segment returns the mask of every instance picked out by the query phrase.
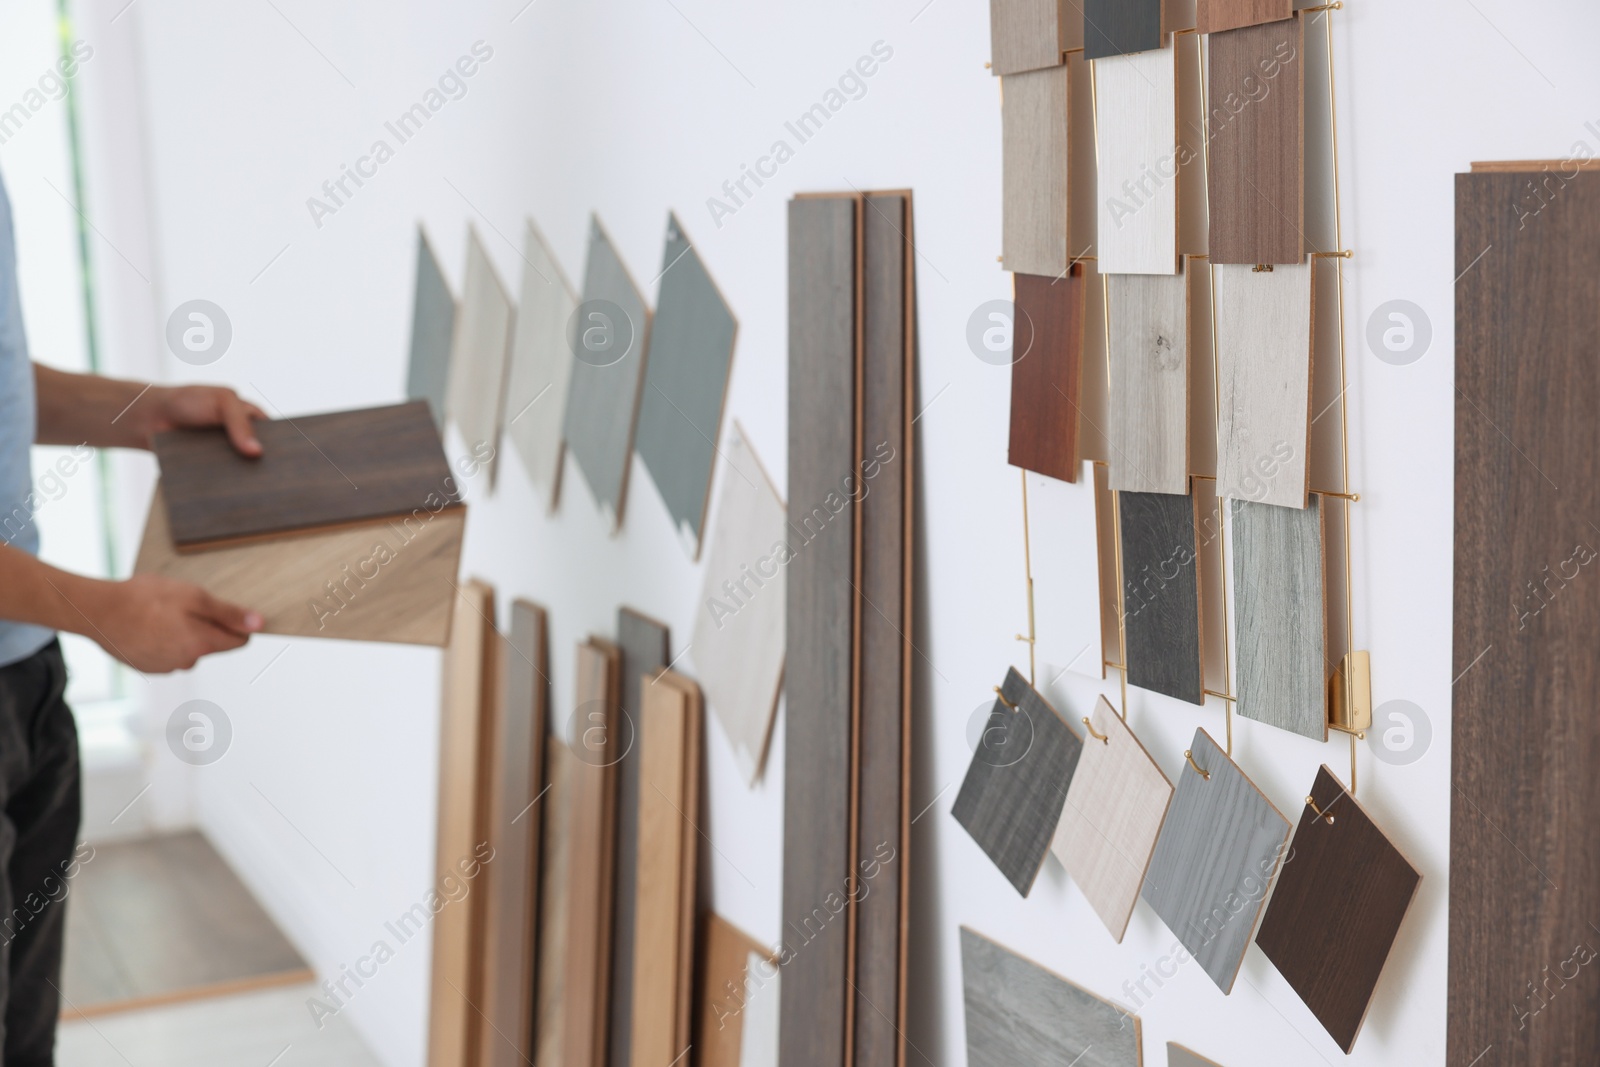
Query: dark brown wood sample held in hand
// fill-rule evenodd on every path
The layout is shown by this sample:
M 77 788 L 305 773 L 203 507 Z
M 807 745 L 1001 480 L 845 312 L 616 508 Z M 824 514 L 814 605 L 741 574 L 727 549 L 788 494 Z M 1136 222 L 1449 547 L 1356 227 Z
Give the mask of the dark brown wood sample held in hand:
M 1066 275 L 1058 278 L 1015 273 L 1010 430 L 1008 461 L 1011 465 L 1069 482 L 1076 482 L 1080 467 L 1077 450 L 1078 413 L 1086 283 L 1082 264 L 1073 264 Z

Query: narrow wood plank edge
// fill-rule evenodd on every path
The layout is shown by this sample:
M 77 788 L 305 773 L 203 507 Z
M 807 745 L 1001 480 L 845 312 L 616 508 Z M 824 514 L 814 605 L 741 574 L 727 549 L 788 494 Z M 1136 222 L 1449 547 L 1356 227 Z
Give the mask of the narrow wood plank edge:
M 1551 170 L 1574 174 L 1582 172 L 1600 171 L 1600 158 L 1580 159 L 1572 157 L 1563 159 L 1496 161 L 1475 161 L 1470 164 L 1470 173 L 1518 173 L 1541 172 Z
M 70 1005 L 63 1008 L 59 1017 L 62 1023 L 91 1019 L 128 1012 L 139 1011 L 189 1002 L 241 995 L 259 991 L 316 982 L 316 973 L 307 967 L 292 970 L 189 987 L 162 993 L 90 1004 L 82 1008 Z

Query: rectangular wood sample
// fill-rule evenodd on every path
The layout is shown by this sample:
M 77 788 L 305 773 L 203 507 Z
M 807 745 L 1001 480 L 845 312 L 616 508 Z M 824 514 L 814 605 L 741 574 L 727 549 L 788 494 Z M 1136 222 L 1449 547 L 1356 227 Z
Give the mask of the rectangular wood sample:
M 1293 16 L 1294 0 L 1197 0 L 1196 29 L 1198 34 L 1208 34 L 1289 19 Z
M 1098 218 L 1097 233 L 1098 269 L 1103 274 L 1176 274 L 1178 270 L 1178 193 L 1177 60 L 1172 48 L 1098 60 L 1094 65 L 1098 169 L 1097 182 Z
M 445 397 L 449 375 L 450 353 L 457 312 L 456 302 L 427 234 L 419 226 L 418 233 L 415 284 L 406 391 L 408 399 L 426 401 L 436 425 L 442 433 L 445 421 Z
M 1325 765 L 1319 770 L 1310 794 L 1316 806 L 1305 805 L 1292 841 L 1292 860 L 1285 863 L 1255 942 L 1346 1054 L 1351 1052 L 1401 925 L 1419 885 L 1421 876 Z M 1493 936 L 1482 926 L 1475 931 L 1477 937 Z M 1510 923 L 1512 916 L 1498 915 L 1495 922 Z
M 695 1044 L 696 1063 L 702 1067 L 740 1067 L 746 1026 L 751 1003 L 761 998 L 775 998 L 776 992 L 771 983 L 776 977 L 778 965 L 767 948 L 715 913 L 706 912 L 699 923 L 699 952 Z M 752 967 L 752 958 L 759 963 Z
M 1071 1065 L 1075 1067 L 1141 1067 L 1141 1021 L 1114 1004 L 1012 952 L 964 926 L 960 930 L 968 1067 L 1015 1067 L 1022 1064 Z
M 1305 255 L 1305 68 L 1301 18 L 1291 18 L 1209 34 L 1206 74 L 1208 103 L 1208 179 L 1210 214 L 1210 255 L 1212 264 L 1299 264 Z
M 1110 391 L 1110 485 L 1116 490 L 1186 495 L 1189 482 L 1189 331 L 1188 280 L 1186 275 L 1111 275 L 1106 277 L 1108 311 Z
M 636 439 L 637 452 L 660 492 L 673 525 L 693 560 L 699 557 L 737 329 L 735 317 L 675 214 L 669 214 Z
M 1192 496 L 1121 492 L 1119 498 L 1124 591 L 1123 612 L 1128 683 L 1194 704 L 1204 704 L 1203 661 L 1198 563 L 1197 502 Z
M 1163 46 L 1162 0 L 1082 0 L 1083 8 L 1085 58 L 1093 60 L 1159 49 Z
M 1066 65 L 1002 77 L 1002 263 L 1004 270 L 1053 278 L 1064 273 L 1077 249 L 1070 246 L 1077 238 L 1069 233 L 1070 148 L 1069 127 L 1069 71 Z
M 500 432 L 505 400 L 506 371 L 509 362 L 516 307 L 492 264 L 475 228 L 469 228 L 466 270 L 461 303 L 454 334 L 446 406 L 448 416 L 457 426 L 470 455 L 486 458 L 492 484 L 500 442 Z
M 1014 275 L 1014 309 L 1008 461 L 1011 465 L 1068 482 L 1077 482 L 1080 464 L 1078 453 L 1079 400 L 1087 286 L 1083 265 L 1075 264 L 1061 276 L 1044 277 L 1019 273 Z
M 1327 657 L 1324 515 L 1321 498 L 1313 496 L 1304 510 L 1243 501 L 1232 501 L 1232 555 L 1235 604 L 1236 710 L 1240 715 L 1324 742 L 1327 737 L 1326 684 L 1334 666 Z
M 568 883 L 570 878 L 572 849 L 573 787 L 577 772 L 574 753 L 558 735 L 546 737 L 545 794 L 531 814 L 541 819 L 536 988 L 534 1000 L 534 1040 L 537 1051 L 535 1063 L 563 1063 L 568 923 Z
M 531 219 L 527 224 L 524 241 L 524 271 L 512 341 L 505 410 L 506 433 L 542 499 L 553 509 L 558 501 L 565 448 L 563 423 L 574 359 L 568 333 L 579 301 L 556 257 Z
M 1082 37 L 1082 17 L 1076 5 L 1079 0 L 990 0 L 991 54 L 990 68 L 993 75 L 1005 75 L 1062 65 L 1064 52 Z

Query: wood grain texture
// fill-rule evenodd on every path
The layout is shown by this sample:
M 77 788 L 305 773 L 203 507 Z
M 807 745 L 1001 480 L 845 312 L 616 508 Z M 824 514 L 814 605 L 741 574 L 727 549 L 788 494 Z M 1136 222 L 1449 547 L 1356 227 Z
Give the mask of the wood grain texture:
M 1197 8 L 1196 30 L 1201 34 L 1208 34 L 1292 18 L 1294 7 L 1294 0 L 1196 0 Z
M 1116 490 L 1182 495 L 1188 493 L 1189 465 L 1189 344 L 1187 278 L 1183 275 L 1112 275 L 1106 277 L 1109 322 L 1110 424 L 1111 437 L 1110 484 Z
M 990 68 L 993 75 L 1005 75 L 1062 65 L 1062 54 L 1070 45 L 1071 27 L 1075 17 L 1081 28 L 1081 16 L 1073 5 L 1074 0 L 990 0 L 991 54 Z
M 1182 1046 L 1169 1041 L 1167 1045 L 1168 1059 L 1168 1067 L 1221 1067 L 1211 1060 L 1201 1056 Z
M 1163 44 L 1162 19 L 1162 0 L 1083 0 L 1085 58 L 1092 60 L 1160 49 Z
M 261 612 L 264 633 L 443 646 L 449 641 L 457 575 L 467 508 L 453 507 L 399 521 L 337 527 L 324 532 L 299 532 L 275 539 L 179 554 L 170 537 L 163 487 L 158 482 L 134 568 L 136 574 L 157 574 L 197 584 L 218 598 Z
M 962 972 L 969 1067 L 1015 1067 L 1022 1064 L 1070 1064 L 1074 1067 L 1140 1067 L 1142 1060 L 1140 1020 L 1107 1001 L 987 939 L 964 926 L 961 930 Z
M 1255 942 L 1347 1055 L 1351 1051 L 1421 876 L 1326 766 L 1322 766 L 1310 793 L 1319 811 L 1335 820 L 1332 824 L 1305 805 L 1292 842 L 1292 861 L 1285 864 Z M 1475 937 L 1493 936 L 1481 926 L 1474 931 Z M 1499 915 L 1496 922 L 1507 923 L 1511 916 Z
M 1014 313 L 1008 460 L 1011 465 L 1065 481 L 1076 482 L 1079 474 L 1078 439 L 1080 382 L 1084 335 L 1086 284 L 1083 266 L 1075 264 L 1061 277 L 1014 274 Z
M 512 602 L 510 634 L 501 651 L 501 694 L 493 734 L 487 839 L 496 856 L 486 868 L 485 928 L 483 1000 L 475 1017 L 482 1067 L 516 1067 L 534 1058 L 534 1019 L 538 889 L 540 873 L 540 822 L 532 807 L 543 795 L 549 680 L 546 612 L 541 606 L 519 599 Z
M 1028 896 L 1056 832 L 1067 792 L 1079 762 L 1084 743 L 1079 733 L 1012 667 L 992 708 L 953 806 L 951 813 L 1023 897 Z
M 221 429 L 175 430 L 155 435 L 154 448 L 160 467 L 172 540 L 182 550 L 198 550 L 291 532 L 408 515 L 457 505 L 460 499 L 438 434 L 424 402 L 411 403 L 255 423 L 255 432 L 263 447 L 263 456 L 251 459 L 236 452 Z
M 546 736 L 545 795 L 535 810 L 541 820 L 541 833 L 534 1034 L 536 1049 L 535 1063 L 563 1063 L 568 923 L 568 885 L 570 878 L 572 846 L 571 827 L 577 762 L 570 748 L 557 736 Z
M 1174 50 L 1164 49 L 1096 61 L 1094 68 L 1098 169 L 1097 184 L 1098 222 L 1097 231 L 1098 269 L 1103 274 L 1177 274 L 1177 65 Z
M 489 455 L 488 472 L 493 485 L 505 400 L 505 390 L 516 308 L 489 258 L 475 229 L 469 227 L 467 259 L 462 298 L 453 341 L 445 411 L 458 427 L 470 455 Z
M 585 479 L 597 505 L 619 530 L 622 524 L 651 323 L 648 305 L 597 217 L 592 216 L 580 313 L 567 342 L 575 355 L 563 426 L 568 448 Z
M 1232 504 L 1233 589 L 1235 598 L 1236 711 L 1243 716 L 1318 740 L 1327 739 L 1326 682 L 1333 669 L 1326 656 L 1325 528 L 1320 498 L 1314 497 L 1304 511 L 1236 500 Z
M 529 220 L 524 237 L 524 270 L 512 341 L 505 410 L 506 432 L 542 499 L 553 509 L 559 498 L 564 452 L 563 424 L 573 364 L 568 330 L 579 301 L 565 273 L 537 227 Z
M 1160 494 L 1121 492 L 1119 498 L 1124 590 L 1123 607 L 1128 683 L 1194 704 L 1203 704 L 1203 661 L 1198 572 L 1198 540 L 1193 497 Z
M 1212 264 L 1299 264 L 1305 254 L 1305 70 L 1301 19 L 1293 18 L 1214 33 L 1208 37 L 1207 88 L 1209 118 L 1208 177 L 1210 212 L 1210 255 Z
M 1250 267 L 1234 265 L 1213 267 L 1217 369 L 1220 412 L 1217 433 L 1218 494 L 1296 509 L 1306 505 L 1311 393 L 1313 309 L 1312 268 L 1309 264 L 1256 272 Z
M 780 1010 L 780 1061 L 784 1067 L 841 1067 L 848 1062 L 851 956 L 850 917 L 828 908 L 853 881 L 854 740 L 859 709 L 854 673 L 859 621 L 857 598 L 859 517 L 852 498 L 840 492 L 840 479 L 854 469 L 860 446 L 860 365 L 861 203 L 854 197 L 792 199 L 788 217 L 789 398 L 788 527 L 797 553 L 787 568 L 785 797 L 782 913 L 786 929 L 809 940 L 786 966 Z
M 1002 77 L 1002 266 L 1009 271 L 1055 278 L 1067 270 L 1073 250 L 1069 233 L 1069 68 L 1062 66 Z
M 1142 896 L 1225 995 L 1230 993 L 1289 840 L 1290 822 L 1203 729 L 1198 729 L 1191 744 L 1192 763 L 1186 760 L 1144 882 Z
M 775 975 L 777 968 L 766 947 L 715 913 L 708 912 L 702 915 L 699 927 L 699 957 L 696 1001 L 695 1063 L 700 1067 L 740 1067 L 746 1016 L 751 1000 L 775 995 L 767 989 L 767 973 Z M 766 962 L 766 967 L 751 968 L 751 956 Z
M 1051 848 L 1116 941 L 1120 944 L 1136 902 L 1173 792 L 1172 785 L 1125 722 L 1101 696 L 1091 717 L 1095 732 L 1108 738 L 1104 741 L 1085 734 L 1083 752 L 1068 790 Z
M 457 312 L 457 305 L 436 254 L 424 231 L 419 228 L 406 392 L 408 399 L 426 401 L 437 428 L 442 431 L 445 421 L 445 396 L 448 385 L 451 346 Z
M 1600 275 L 1600 175 L 1558 163 L 1564 182 L 1553 197 L 1542 176 L 1486 172 L 1456 177 L 1455 488 L 1453 678 L 1451 724 L 1451 798 L 1447 1060 L 1467 1063 L 1492 1042 L 1495 1048 L 1480 1067 L 1600 1062 L 1593 984 L 1565 989 L 1550 976 L 1573 973 L 1600 943 L 1589 922 L 1600 923 L 1600 858 L 1592 823 L 1600 798 L 1600 736 L 1595 713 L 1600 677 L 1593 641 L 1600 615 L 1600 586 L 1593 582 L 1596 536 L 1588 524 L 1600 517 L 1600 427 L 1595 373 L 1595 284 Z M 1594 979 L 1592 961 L 1577 983 Z

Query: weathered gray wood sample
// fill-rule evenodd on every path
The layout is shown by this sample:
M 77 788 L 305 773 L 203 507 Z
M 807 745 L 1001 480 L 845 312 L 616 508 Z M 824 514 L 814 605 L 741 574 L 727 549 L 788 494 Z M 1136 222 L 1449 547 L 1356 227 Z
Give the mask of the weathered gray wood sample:
M 1005 75 L 1062 65 L 1064 51 L 1082 45 L 1083 21 L 1077 0 L 990 0 L 991 48 L 991 72 L 995 75 Z
M 1200 600 L 1198 576 L 1198 541 L 1195 502 L 1191 496 L 1125 492 L 1118 494 L 1123 572 L 1123 621 L 1129 683 L 1194 704 L 1204 704 Z
M 1168 1067 L 1221 1067 L 1213 1061 L 1199 1055 L 1184 1047 L 1170 1041 L 1167 1045 L 1168 1057 Z
M 1174 274 L 1178 272 L 1177 183 L 1180 155 L 1177 146 L 1177 63 L 1174 49 L 1161 49 L 1097 60 L 1094 65 L 1098 170 L 1098 270 L 1103 274 Z
M 1069 247 L 1069 68 L 1061 66 L 1002 77 L 1002 265 L 1006 271 L 1054 278 L 1068 270 L 1071 255 L 1082 251 Z
M 445 420 L 445 396 L 448 384 L 451 348 L 457 312 L 457 305 L 426 233 L 418 228 L 416 275 L 407 383 L 407 399 L 427 401 L 436 424 L 442 432 Z
M 1056 1065 L 1076 1067 L 1138 1067 L 1142 1062 L 1140 1018 L 966 928 L 961 929 L 962 971 L 969 1067 L 1018 1067 L 1022 1065 Z
M 1288 846 L 1291 824 L 1202 728 L 1195 735 L 1144 882 L 1142 896 L 1224 993 L 1230 993 L 1272 882 Z
M 460 431 L 468 451 L 477 462 L 487 463 L 491 486 L 494 480 L 505 394 L 506 374 L 516 308 L 493 266 L 475 229 L 469 230 L 467 258 L 462 300 L 453 340 L 446 410 Z
M 1301 509 L 1306 504 L 1313 322 L 1312 265 L 1305 263 L 1259 271 L 1250 266 L 1218 264 L 1213 269 L 1219 412 L 1217 439 L 1218 495 Z
M 579 300 L 562 268 L 534 223 L 529 220 L 525 234 L 523 278 L 514 332 L 505 412 L 506 430 L 539 494 L 553 509 L 558 501 L 564 454 L 563 421 L 574 360 L 567 333 Z
M 1080 735 L 1014 668 L 1010 668 L 975 747 L 973 757 L 951 812 L 1023 897 L 1028 896 L 1052 840 L 1084 745 Z
M 1232 502 L 1232 547 L 1237 669 L 1237 713 L 1319 741 L 1327 738 L 1326 683 L 1331 671 L 1326 655 L 1325 531 L 1320 497 L 1313 496 L 1304 510 L 1243 501 Z
M 1110 355 L 1111 487 L 1118 490 L 1171 494 L 1187 494 L 1189 473 L 1189 368 L 1187 280 L 1185 275 L 1112 274 L 1106 277 Z
M 699 555 L 734 346 L 737 322 L 675 215 L 669 214 L 654 320 L 650 332 L 644 391 L 640 403 L 636 449 L 663 498 L 673 523 L 692 559 Z
M 599 508 L 619 529 L 622 522 L 651 321 L 649 308 L 598 218 L 592 217 L 582 297 L 567 338 L 574 360 L 563 425 L 565 441 Z

